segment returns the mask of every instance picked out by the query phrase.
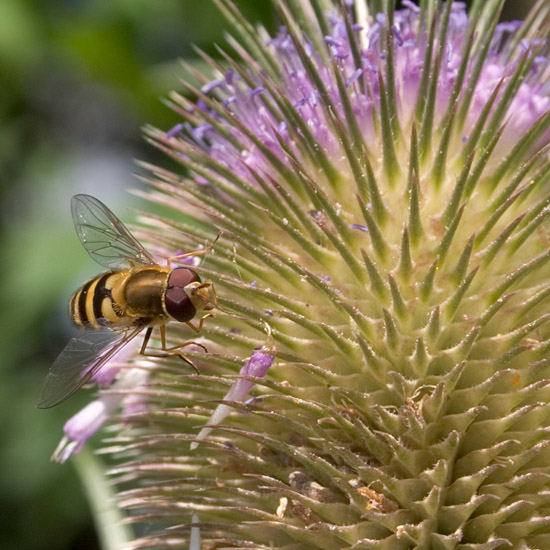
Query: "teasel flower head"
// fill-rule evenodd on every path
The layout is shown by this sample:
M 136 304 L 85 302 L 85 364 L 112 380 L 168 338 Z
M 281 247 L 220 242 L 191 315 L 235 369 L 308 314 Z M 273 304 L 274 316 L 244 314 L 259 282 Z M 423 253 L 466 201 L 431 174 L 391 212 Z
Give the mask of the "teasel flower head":
M 229 0 L 216 1 L 232 24 L 231 54 L 220 48 L 220 62 L 202 54 L 218 74 L 169 97 L 182 121 L 170 130 L 147 129 L 147 138 L 182 168 L 172 170 L 147 165 L 148 199 L 166 207 L 164 216 L 147 216 L 138 236 L 161 257 L 218 241 L 195 269 L 214 283 L 220 305 L 196 337 L 186 328 L 170 327 L 169 338 L 174 345 L 193 339 L 208 349 L 186 347 L 185 353 L 199 368 L 199 375 L 176 359 L 156 359 L 145 384 L 130 390 L 147 399 L 146 409 L 128 416 L 103 450 L 113 458 L 111 473 L 120 490 L 118 502 L 133 521 L 147 526 L 128 548 L 240 548 L 293 550 L 382 549 L 453 549 L 468 550 L 550 548 L 550 239 L 548 234 L 550 207 L 550 66 L 548 62 L 549 3 L 539 0 L 523 23 L 498 23 L 503 0 L 475 0 L 468 13 L 462 2 L 428 0 L 394 9 L 391 1 L 273 0 L 282 25 L 273 36 L 245 19 Z

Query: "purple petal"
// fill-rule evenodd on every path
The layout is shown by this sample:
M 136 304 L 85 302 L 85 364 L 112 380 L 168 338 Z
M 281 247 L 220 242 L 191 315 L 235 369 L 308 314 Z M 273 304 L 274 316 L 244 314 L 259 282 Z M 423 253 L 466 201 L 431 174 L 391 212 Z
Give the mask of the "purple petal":
M 261 86 L 259 86 L 252 90 L 250 96 L 251 94 L 251 98 L 254 98 L 264 93 L 265 92 L 265 88 Z
M 241 369 L 239 374 L 242 376 L 263 378 L 272 364 L 274 359 L 272 348 L 268 353 L 263 348 L 254 352 L 248 361 Z M 244 399 L 255 384 L 251 381 L 238 378 L 224 398 L 224 400 L 230 401 L 243 401 Z
M 105 387 L 111 384 L 117 375 L 121 368 L 133 354 L 135 349 L 135 342 L 130 341 L 119 350 L 116 354 L 111 357 L 107 363 L 92 376 L 91 380 L 96 382 L 101 387 Z
M 274 360 L 274 348 L 263 346 L 261 348 L 253 352 L 250 358 L 240 371 L 240 376 L 263 378 L 271 366 Z M 233 411 L 233 407 L 221 402 L 216 408 L 205 425 L 200 431 L 195 440 L 190 447 L 192 451 L 198 446 L 199 442 L 204 440 L 212 430 L 209 426 L 216 425 L 220 423 L 225 417 Z M 254 381 L 245 380 L 238 378 L 223 399 L 226 401 L 244 401 L 247 395 L 254 385 Z
M 165 136 L 168 140 L 169 139 L 175 136 L 180 133 L 183 129 L 184 128 L 184 124 L 182 123 L 178 123 L 169 130 L 166 132 Z
M 110 395 L 101 398 L 90 403 L 66 422 L 63 430 L 65 434 L 70 440 L 79 443 L 73 452 L 78 453 L 89 438 L 97 432 L 113 413 L 120 403 L 120 396 Z
M 420 8 L 411 0 L 402 0 L 403 7 L 407 8 L 412 11 L 416 13 L 420 13 Z
M 120 365 L 114 363 L 110 360 L 106 366 L 104 366 L 99 370 L 92 376 L 91 380 L 96 382 L 100 387 L 106 387 L 110 385 L 116 377 L 120 369 Z
M 330 45 L 333 46 L 337 47 L 341 47 L 342 45 L 340 41 L 336 39 L 331 36 L 325 36 L 325 42 Z
M 59 462 L 65 462 L 71 455 L 79 452 L 90 437 L 94 435 L 113 414 L 129 394 L 125 391 L 144 385 L 148 377 L 148 373 L 142 369 L 135 368 L 125 372 L 110 388 L 120 392 L 102 393 L 99 398 L 91 402 L 72 417 L 65 423 L 63 431 L 65 435 L 58 446 L 52 458 Z
M 346 88 L 350 86 L 352 84 L 360 77 L 363 72 L 363 70 L 359 68 L 360 69 L 355 70 L 353 74 L 346 80 L 345 84 Z
M 205 94 L 209 93 L 210 92 L 214 89 L 224 84 L 226 80 L 222 79 L 218 79 L 210 82 L 201 87 L 201 91 Z
M 199 141 L 201 141 L 204 137 L 206 133 L 207 132 L 213 129 L 212 125 L 211 125 L 207 123 L 206 124 L 202 124 L 193 129 L 193 136 Z
M 395 38 L 398 46 L 402 46 L 404 42 L 403 36 L 399 29 L 396 25 L 392 25 L 392 31 Z

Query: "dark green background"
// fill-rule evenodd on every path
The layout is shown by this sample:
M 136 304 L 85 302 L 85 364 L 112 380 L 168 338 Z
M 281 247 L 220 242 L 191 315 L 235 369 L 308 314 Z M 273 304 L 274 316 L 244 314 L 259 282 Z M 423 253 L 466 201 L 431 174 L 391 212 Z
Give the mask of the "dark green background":
M 74 289 L 99 271 L 82 249 L 73 230 L 69 210 L 69 198 L 80 191 L 99 197 L 124 219 L 131 219 L 127 206 L 139 206 L 139 200 L 128 194 L 126 189 L 138 187 L 133 159 L 165 163 L 142 139 L 140 128 L 146 122 L 167 130 L 179 120 L 159 100 L 173 89 L 181 89 L 178 79 L 185 75 L 178 58 L 201 66 L 190 45 L 195 44 L 215 56 L 214 42 L 223 44 L 225 23 L 210 0 L 0 0 L 0 333 L 0 404 L 0 547 L 4 550 L 36 550 L 91 549 L 99 547 L 88 508 L 73 467 L 48 461 L 61 436 L 64 421 L 90 400 L 90 392 L 81 392 L 57 408 L 44 411 L 34 408 L 34 398 L 44 374 L 68 338 L 67 300 Z M 236 2 L 252 20 L 261 20 L 274 29 L 274 18 L 268 0 L 240 0 Z M 513 9 L 525 10 L 528 2 L 510 2 L 505 19 L 518 18 Z

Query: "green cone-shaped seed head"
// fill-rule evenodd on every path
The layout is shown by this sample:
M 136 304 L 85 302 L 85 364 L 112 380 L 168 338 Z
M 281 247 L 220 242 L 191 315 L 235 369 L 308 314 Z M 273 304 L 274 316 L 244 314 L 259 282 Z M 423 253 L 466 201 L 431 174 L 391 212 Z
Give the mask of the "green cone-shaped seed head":
M 221 52 L 222 61 L 209 60 L 218 77 L 170 96 L 181 121 L 169 132 L 148 128 L 148 138 L 182 167 L 178 172 L 148 166 L 149 199 L 170 208 L 168 216 L 155 219 L 138 234 L 160 258 L 219 240 L 194 269 L 214 284 L 219 304 L 197 337 L 188 327 L 168 327 L 172 346 L 192 339 L 207 348 L 187 346 L 183 353 L 199 367 L 199 376 L 176 358 L 134 363 L 149 370 L 148 382 L 126 392 L 140 410 L 128 415 L 105 448 L 117 460 L 112 472 L 120 488 L 120 504 L 144 529 L 130 548 L 244 548 L 289 550 L 550 549 L 550 160 L 550 76 L 547 41 L 550 6 L 540 0 L 524 23 L 497 23 L 503 1 L 474 1 L 469 15 L 461 2 L 429 0 L 394 10 L 389 1 L 274 0 L 282 26 L 271 36 L 244 19 L 230 0 L 216 1 L 233 26 L 232 55 Z M 189 542 L 193 515 L 200 533 L 202 546 Z

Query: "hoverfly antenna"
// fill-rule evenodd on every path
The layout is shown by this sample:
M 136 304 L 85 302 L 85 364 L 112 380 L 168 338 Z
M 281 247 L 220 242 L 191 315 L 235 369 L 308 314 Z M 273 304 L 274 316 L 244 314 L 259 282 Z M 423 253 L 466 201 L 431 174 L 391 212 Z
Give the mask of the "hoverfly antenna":
M 213 240 L 204 250 L 205 252 L 211 250 L 222 235 L 223 233 L 223 231 L 219 231 L 216 236 Z

